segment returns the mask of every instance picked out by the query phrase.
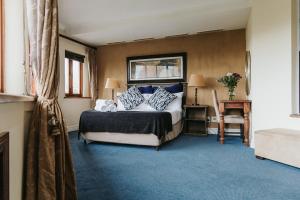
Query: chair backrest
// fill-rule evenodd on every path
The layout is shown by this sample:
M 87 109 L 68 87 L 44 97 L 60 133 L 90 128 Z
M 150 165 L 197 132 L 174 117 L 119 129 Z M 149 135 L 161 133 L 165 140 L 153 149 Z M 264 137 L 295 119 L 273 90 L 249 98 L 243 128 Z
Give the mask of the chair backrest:
M 217 96 L 216 90 L 212 90 L 213 103 L 217 119 L 218 123 L 220 121 L 220 117 L 219 108 Z

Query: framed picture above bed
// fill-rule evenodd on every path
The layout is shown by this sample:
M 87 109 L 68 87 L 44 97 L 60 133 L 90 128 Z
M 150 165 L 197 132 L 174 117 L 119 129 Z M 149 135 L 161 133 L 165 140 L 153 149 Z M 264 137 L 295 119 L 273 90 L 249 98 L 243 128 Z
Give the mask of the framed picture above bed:
M 145 56 L 127 57 L 127 81 L 129 84 L 138 83 L 151 83 L 160 82 L 160 83 L 167 82 L 165 83 L 172 82 L 186 82 L 186 75 L 187 57 L 187 53 L 172 53 L 174 54 L 169 54 L 151 55 Z

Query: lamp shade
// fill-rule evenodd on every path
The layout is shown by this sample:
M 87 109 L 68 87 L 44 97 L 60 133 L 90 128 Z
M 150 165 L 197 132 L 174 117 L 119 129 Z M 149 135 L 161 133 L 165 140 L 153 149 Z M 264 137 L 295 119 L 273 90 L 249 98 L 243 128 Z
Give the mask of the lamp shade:
M 114 79 L 110 78 L 107 78 L 105 86 L 105 88 L 115 89 L 120 88 L 120 85 L 118 81 Z
M 193 87 L 202 87 L 206 86 L 205 81 L 205 80 L 202 74 L 192 74 L 190 77 L 188 84 L 188 86 Z

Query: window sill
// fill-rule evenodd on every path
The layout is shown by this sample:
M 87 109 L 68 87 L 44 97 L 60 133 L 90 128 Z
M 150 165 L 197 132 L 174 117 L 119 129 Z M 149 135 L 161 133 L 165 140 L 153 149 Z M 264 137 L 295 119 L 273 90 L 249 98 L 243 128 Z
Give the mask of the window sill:
M 31 96 L 21 95 L 13 95 L 5 93 L 0 93 L 0 104 L 3 103 L 7 103 L 24 102 L 31 102 L 35 101 L 35 97 Z
M 293 118 L 299 118 L 300 120 L 300 113 L 296 113 L 298 114 L 291 114 L 290 117 Z

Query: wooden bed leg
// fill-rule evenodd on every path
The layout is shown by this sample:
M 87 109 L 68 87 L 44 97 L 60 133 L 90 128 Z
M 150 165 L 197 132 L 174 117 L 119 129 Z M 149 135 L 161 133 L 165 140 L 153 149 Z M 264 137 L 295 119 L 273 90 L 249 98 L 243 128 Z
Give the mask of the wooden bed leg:
M 156 148 L 156 151 L 159 151 L 160 146 L 156 146 L 155 150 Z
M 255 159 L 264 160 L 265 160 L 265 158 L 260 156 L 256 156 L 258 155 L 254 156 L 257 158 Z
M 87 144 L 87 142 L 84 138 L 84 144 Z
M 78 140 L 80 140 L 80 132 L 78 132 Z

